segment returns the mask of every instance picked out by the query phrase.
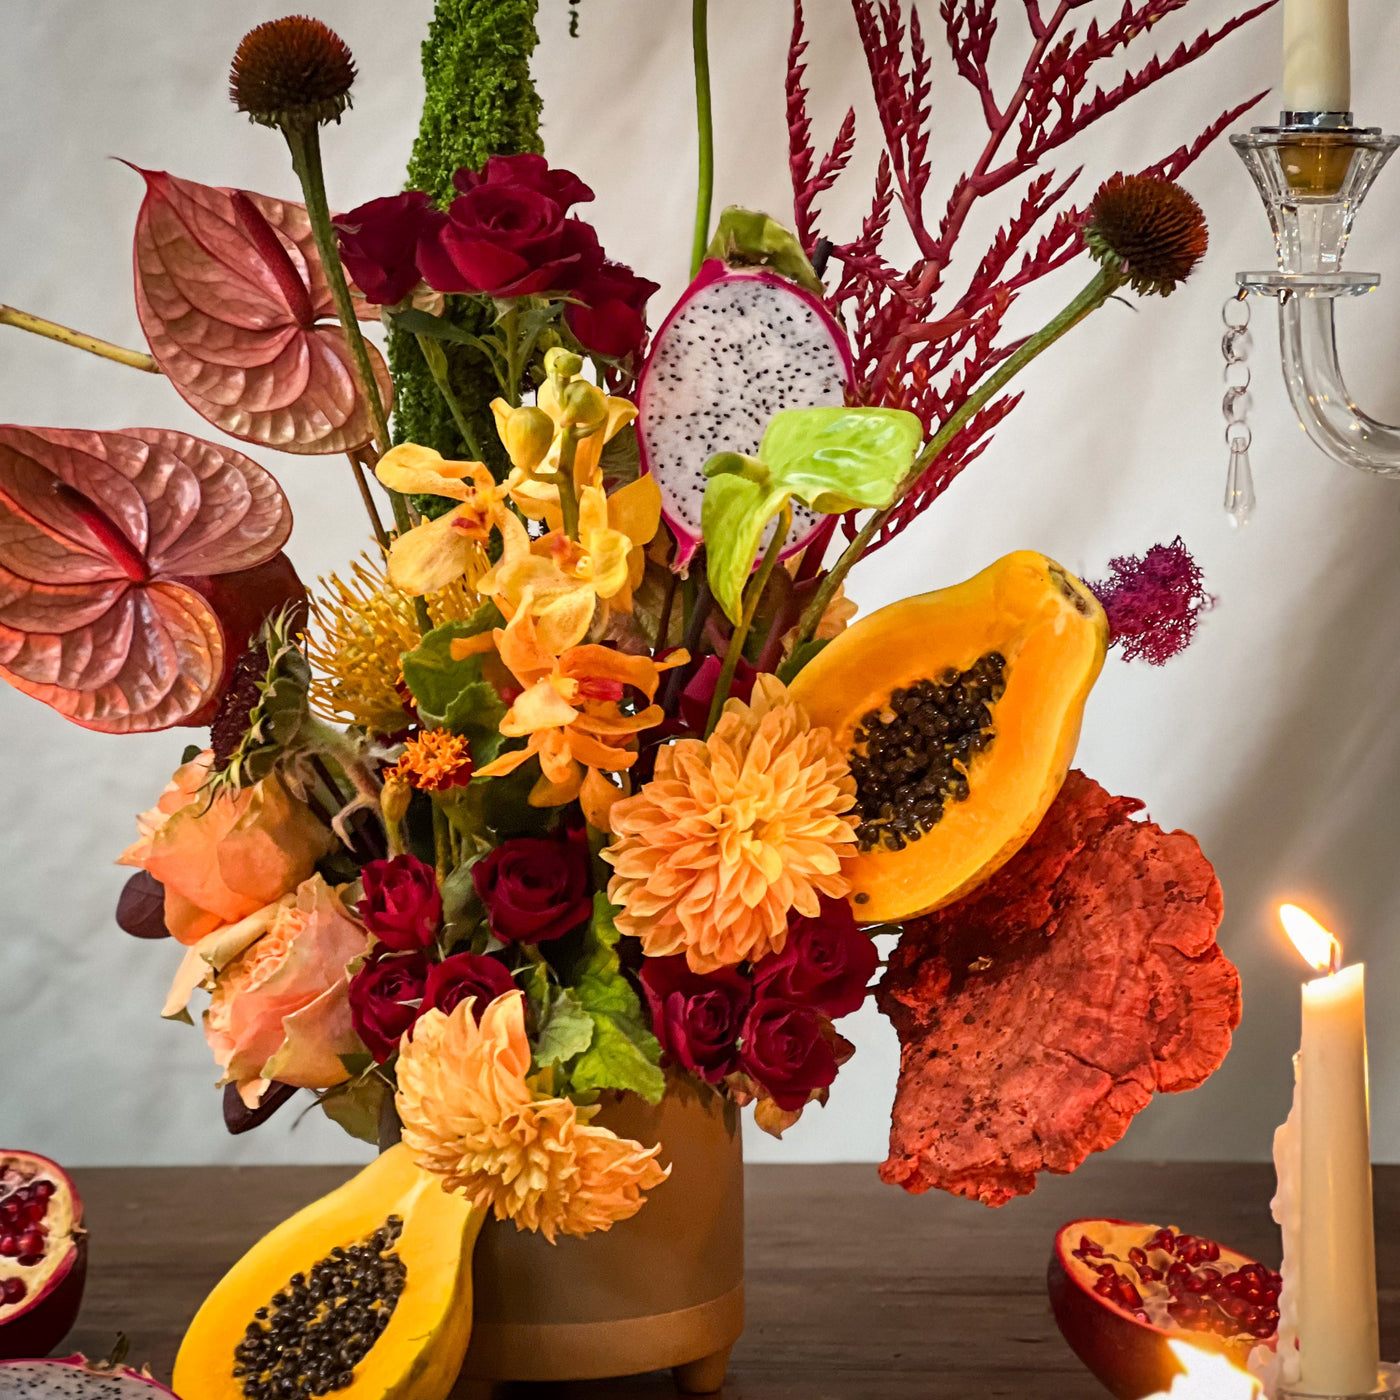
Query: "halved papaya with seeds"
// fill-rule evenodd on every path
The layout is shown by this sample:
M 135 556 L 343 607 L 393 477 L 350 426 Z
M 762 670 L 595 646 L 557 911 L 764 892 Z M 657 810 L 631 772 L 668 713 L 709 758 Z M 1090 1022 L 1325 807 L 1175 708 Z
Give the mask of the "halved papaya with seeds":
M 182 1342 L 175 1365 L 174 1387 L 183 1400 L 307 1400 L 332 1394 L 340 1400 L 445 1400 L 457 1380 L 472 1332 L 472 1252 L 484 1215 L 460 1196 L 443 1192 L 439 1178 L 420 1169 L 400 1143 L 342 1186 L 277 1226 L 236 1263 L 200 1307 Z
M 827 645 L 797 676 L 790 689 L 815 724 L 829 728 L 848 757 L 857 786 L 858 854 L 849 870 L 855 914 L 861 923 L 893 922 L 930 912 L 963 896 L 1009 860 L 1035 830 L 1065 778 L 1077 744 L 1083 707 L 1104 660 L 1109 630 L 1103 609 L 1089 589 L 1050 558 L 1022 550 L 1008 555 L 963 584 L 900 601 L 858 621 Z

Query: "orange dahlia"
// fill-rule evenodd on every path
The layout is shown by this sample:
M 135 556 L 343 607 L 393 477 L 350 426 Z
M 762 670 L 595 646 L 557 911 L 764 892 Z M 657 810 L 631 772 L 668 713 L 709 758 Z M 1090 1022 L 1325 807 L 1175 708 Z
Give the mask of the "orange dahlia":
M 843 897 L 849 889 L 843 864 L 855 855 L 854 829 L 845 815 L 855 804 L 855 783 L 829 730 L 814 726 L 775 676 L 758 677 L 749 704 L 730 698 L 709 740 L 684 739 L 659 750 L 653 781 L 612 807 L 611 823 L 616 839 L 602 855 L 613 867 L 608 896 L 620 910 L 617 926 L 640 939 L 648 956 L 664 956 L 684 952 L 693 971 L 705 973 L 783 949 L 789 912 L 815 918 L 820 896 Z
M 396 1102 L 405 1141 L 418 1165 L 442 1178 L 444 1190 L 460 1190 L 476 1205 L 554 1242 L 558 1234 L 583 1236 L 635 1215 L 645 1201 L 645 1192 L 664 1182 L 670 1171 L 656 1163 L 659 1145 L 647 1149 L 590 1122 L 598 1108 L 580 1108 L 564 1098 L 536 1098 L 527 1081 L 531 1057 L 523 1016 L 523 994 L 515 990 L 493 1000 L 476 1023 L 472 998 L 462 1002 L 448 1015 L 433 1009 L 424 1014 L 401 1044 Z

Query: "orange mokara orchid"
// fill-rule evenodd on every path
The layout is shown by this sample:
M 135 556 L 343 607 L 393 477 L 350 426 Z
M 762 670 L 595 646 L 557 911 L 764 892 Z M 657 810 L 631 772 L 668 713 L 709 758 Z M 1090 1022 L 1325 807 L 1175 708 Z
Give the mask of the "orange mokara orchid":
M 598 645 L 572 646 L 556 657 L 542 642 L 527 594 L 510 625 L 491 634 L 452 642 L 452 657 L 460 660 L 493 646 L 524 689 L 500 723 L 500 732 L 510 738 L 526 737 L 526 746 L 504 754 L 475 772 L 477 777 L 505 776 L 533 757 L 539 758 L 542 774 L 528 799 L 535 806 L 559 806 L 580 797 L 591 824 L 606 829 L 606 811 L 625 792 L 601 776 L 603 772 L 621 774 L 636 761 L 636 736 L 661 722 L 663 709 L 652 703 L 663 671 L 687 662 L 686 652 L 673 653 L 661 662 Z M 629 689 L 638 692 L 649 703 L 635 713 L 625 714 L 621 706 Z

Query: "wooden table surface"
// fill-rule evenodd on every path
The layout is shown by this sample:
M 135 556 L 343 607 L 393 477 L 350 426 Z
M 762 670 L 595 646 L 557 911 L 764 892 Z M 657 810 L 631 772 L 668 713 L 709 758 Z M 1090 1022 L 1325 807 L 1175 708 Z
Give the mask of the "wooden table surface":
M 1279 1244 L 1267 1211 L 1274 1178 L 1268 1165 L 1133 1163 L 1096 1157 L 1073 1177 L 1047 1180 L 1034 1195 L 996 1211 L 939 1195 L 912 1197 L 881 1183 L 870 1165 L 748 1167 L 748 1329 L 736 1350 L 724 1395 L 739 1400 L 1103 1400 L 1104 1394 L 1059 1338 L 1045 1299 L 1044 1272 L 1053 1233 L 1064 1222 L 1087 1214 L 1167 1223 L 1214 1237 L 1276 1266 Z M 331 1167 L 89 1169 L 76 1174 L 88 1208 L 92 1256 L 85 1305 L 67 1349 L 105 1356 L 118 1330 L 132 1338 L 132 1360 L 147 1360 L 166 1381 L 182 1330 L 205 1294 L 229 1265 L 268 1228 L 345 1179 L 350 1169 Z M 1400 1167 L 1377 1169 L 1377 1225 L 1384 1355 L 1400 1355 Z M 510 1400 L 659 1400 L 674 1393 L 663 1376 L 565 1387 L 510 1387 Z

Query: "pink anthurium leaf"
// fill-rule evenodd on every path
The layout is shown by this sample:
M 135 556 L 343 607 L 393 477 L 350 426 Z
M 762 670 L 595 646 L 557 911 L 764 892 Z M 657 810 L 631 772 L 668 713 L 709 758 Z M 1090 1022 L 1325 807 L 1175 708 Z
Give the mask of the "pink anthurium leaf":
M 291 512 L 281 489 L 265 470 L 239 452 L 167 429 L 97 432 L 0 425 L 0 676 L 85 727 L 110 732 L 137 732 L 206 721 L 234 659 L 268 611 L 301 595 L 299 580 L 280 552 L 291 531 Z
M 147 184 L 137 223 L 133 250 L 137 312 L 154 359 L 184 399 L 204 418 L 235 437 L 291 453 L 328 455 L 365 445 L 373 435 L 371 416 L 357 389 L 352 355 L 339 323 L 304 206 L 248 192 L 199 184 L 159 172 L 139 170 Z M 392 398 L 392 380 L 373 345 L 369 351 L 386 410 Z

